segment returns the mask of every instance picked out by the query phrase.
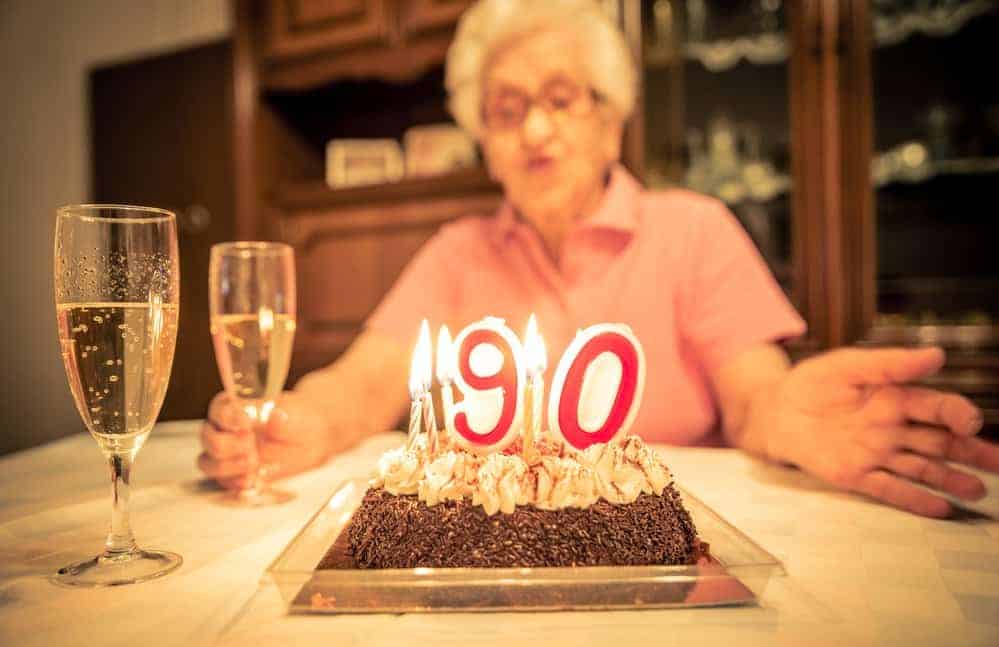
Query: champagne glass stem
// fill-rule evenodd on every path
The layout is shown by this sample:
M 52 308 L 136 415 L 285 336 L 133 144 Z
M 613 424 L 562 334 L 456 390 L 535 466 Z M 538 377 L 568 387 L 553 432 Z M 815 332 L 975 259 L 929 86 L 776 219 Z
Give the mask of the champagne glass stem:
M 130 496 L 130 475 L 134 457 L 133 453 L 117 454 L 108 455 L 111 476 L 112 510 L 111 527 L 106 542 L 106 557 L 113 558 L 133 553 L 137 547 L 131 527 L 128 507 Z
M 274 405 L 273 401 L 252 402 L 244 406 L 244 411 L 249 417 L 254 434 L 257 463 L 252 472 L 252 479 L 246 492 L 252 495 L 256 494 L 266 487 L 265 478 L 265 467 L 261 460 L 260 450 L 266 435 L 266 428 Z

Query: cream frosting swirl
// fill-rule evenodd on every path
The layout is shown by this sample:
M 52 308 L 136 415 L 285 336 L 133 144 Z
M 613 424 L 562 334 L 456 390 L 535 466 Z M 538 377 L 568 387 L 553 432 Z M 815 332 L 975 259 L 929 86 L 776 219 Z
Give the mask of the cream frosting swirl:
M 422 502 L 432 506 L 447 500 L 471 499 L 473 505 L 481 505 L 487 514 L 512 513 L 518 505 L 532 505 L 541 509 L 586 508 L 602 498 L 612 503 L 622 504 L 634 502 L 642 493 L 659 495 L 672 480 L 672 476 L 655 451 L 636 436 L 628 436 L 619 443 L 594 445 L 581 452 L 550 442 L 538 444 L 538 459 L 528 463 L 518 454 L 494 453 L 482 457 L 445 442 L 434 456 L 429 456 L 425 434 L 415 438 L 410 448 L 400 447 L 387 451 L 378 462 L 378 470 L 370 485 L 383 488 L 393 494 L 416 494 Z

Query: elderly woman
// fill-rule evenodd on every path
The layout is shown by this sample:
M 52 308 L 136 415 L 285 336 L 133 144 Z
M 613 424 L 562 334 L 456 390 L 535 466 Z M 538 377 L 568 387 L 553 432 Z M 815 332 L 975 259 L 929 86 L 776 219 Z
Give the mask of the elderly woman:
M 416 256 L 346 354 L 332 366 L 308 375 L 282 396 L 256 450 L 246 417 L 221 394 L 213 401 L 203 435 L 202 470 L 228 488 L 243 487 L 247 472 L 260 462 L 279 475 L 308 469 L 368 435 L 389 427 L 405 408 L 409 349 L 422 316 L 457 329 L 488 314 L 523 323 L 535 311 L 554 357 L 558 357 L 577 329 L 598 321 L 627 322 L 644 344 L 648 363 L 646 397 L 632 430 L 648 440 L 678 444 L 729 444 L 766 459 L 793 464 L 832 484 L 923 515 L 942 517 L 952 512 L 945 495 L 972 500 L 985 494 L 983 481 L 951 464 L 955 461 L 999 472 L 999 448 L 975 437 L 982 425 L 982 414 L 964 397 L 905 384 L 936 372 L 945 361 L 940 349 L 838 350 L 792 366 L 778 342 L 802 334 L 805 325 L 780 290 L 747 236 L 720 202 L 686 191 L 648 192 L 618 164 L 623 127 L 636 101 L 636 71 L 622 36 L 592 0 L 482 0 L 465 14 L 447 60 L 447 88 L 454 117 L 481 142 L 490 173 L 504 187 L 505 204 L 489 218 L 469 217 L 444 226 Z

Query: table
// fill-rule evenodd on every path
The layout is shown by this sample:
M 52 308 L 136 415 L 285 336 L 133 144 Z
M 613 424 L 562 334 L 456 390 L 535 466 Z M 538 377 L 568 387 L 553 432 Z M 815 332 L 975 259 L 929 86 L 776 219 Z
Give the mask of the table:
M 178 551 L 186 560 L 180 570 L 160 580 L 114 589 L 72 590 L 51 585 L 45 577 L 61 565 L 96 553 L 102 543 L 110 512 L 106 468 L 94 442 L 84 433 L 0 459 L 0 645 L 52 645 L 88 643 L 104 645 L 393 645 L 589 644 L 812 645 L 926 644 L 999 645 L 999 477 L 986 475 L 991 494 L 957 521 L 924 520 L 826 487 L 796 470 L 759 462 L 735 450 L 660 447 L 680 483 L 784 562 L 788 576 L 772 578 L 758 607 L 589 613 L 420 614 L 353 616 L 287 616 L 276 587 L 264 577 L 264 570 L 343 479 L 365 475 L 381 452 L 402 440 L 400 433 L 381 434 L 316 470 L 284 482 L 299 498 L 283 507 L 237 510 L 212 503 L 213 486 L 201 480 L 194 463 L 198 450 L 198 421 L 159 424 L 137 459 L 133 482 L 132 523 L 141 546 Z

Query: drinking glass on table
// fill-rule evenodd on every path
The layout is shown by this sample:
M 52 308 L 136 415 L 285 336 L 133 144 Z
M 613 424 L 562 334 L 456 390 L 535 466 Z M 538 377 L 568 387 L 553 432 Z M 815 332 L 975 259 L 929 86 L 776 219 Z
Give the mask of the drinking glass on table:
M 56 312 L 62 356 L 71 391 L 81 417 L 110 465 L 112 492 L 112 519 L 104 550 L 99 556 L 61 568 L 52 578 L 56 583 L 77 586 L 107 586 L 133 583 L 159 577 L 181 566 L 182 557 L 170 552 L 139 549 L 133 537 L 128 512 L 131 466 L 157 419 L 169 381 L 177 335 L 179 288 L 179 265 L 175 215 L 162 209 L 114 205 L 80 205 L 63 207 L 57 210 L 54 264 Z
M 233 242 L 212 246 L 209 272 L 211 330 L 217 363 L 226 394 L 247 413 L 259 440 L 285 382 L 289 368 L 296 325 L 295 316 L 296 293 L 293 251 L 288 245 L 268 242 Z M 223 501 L 230 504 L 254 506 L 282 503 L 293 498 L 293 494 L 275 489 L 269 483 L 269 467 L 258 451 L 253 481 L 248 489 L 224 495 Z

